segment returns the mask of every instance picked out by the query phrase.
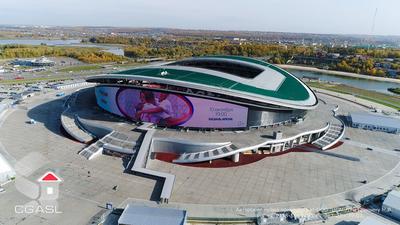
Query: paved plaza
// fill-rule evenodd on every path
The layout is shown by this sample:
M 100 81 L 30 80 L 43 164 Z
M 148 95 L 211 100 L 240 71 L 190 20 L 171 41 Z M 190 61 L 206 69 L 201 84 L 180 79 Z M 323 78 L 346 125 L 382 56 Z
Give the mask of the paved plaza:
M 364 187 L 362 181 L 377 182 L 394 169 L 399 161 L 399 154 L 393 150 L 400 145 L 400 137 L 390 134 L 347 128 L 345 136 L 349 139 L 337 148 L 329 151 L 337 155 L 328 155 L 312 152 L 293 152 L 279 156 L 269 157 L 254 163 L 237 167 L 225 168 L 198 168 L 178 165 L 156 160 L 149 161 L 147 168 L 176 175 L 176 180 L 170 201 L 171 205 L 187 204 L 198 205 L 231 206 L 253 204 L 265 206 L 279 204 L 288 206 L 297 205 L 309 199 L 322 198 Z M 123 203 L 128 197 L 137 201 L 157 200 L 162 185 L 160 181 L 123 172 L 129 159 L 104 155 L 89 161 L 77 154 L 85 145 L 67 138 L 60 128 L 60 115 L 63 110 L 63 100 L 55 97 L 55 92 L 28 99 L 25 104 L 12 108 L 0 124 L 0 151 L 13 165 L 35 151 L 47 159 L 43 166 L 26 178 L 33 182 L 48 170 L 54 170 L 63 180 L 60 186 L 60 197 L 58 201 L 60 209 L 63 213 L 52 215 L 17 215 L 14 211 L 15 204 L 24 204 L 32 200 L 19 192 L 13 182 L 5 185 L 6 191 L 0 195 L 0 224 L 32 224 L 36 223 L 47 224 L 85 224 L 109 202 L 117 206 Z M 346 114 L 349 112 L 367 110 L 357 105 L 325 95 L 318 95 L 328 104 L 321 107 L 340 106 L 339 114 Z M 27 124 L 28 119 L 35 119 L 38 124 Z M 376 150 L 366 150 L 365 145 L 375 146 Z M 339 155 L 352 157 L 359 160 L 350 160 Z M 384 186 L 395 180 L 385 180 Z

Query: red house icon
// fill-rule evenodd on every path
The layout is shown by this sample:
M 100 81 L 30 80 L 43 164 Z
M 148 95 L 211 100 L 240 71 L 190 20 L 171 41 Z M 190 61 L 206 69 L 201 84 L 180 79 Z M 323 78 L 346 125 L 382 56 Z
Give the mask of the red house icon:
M 59 192 L 59 185 L 62 181 L 60 177 L 59 177 L 54 173 L 50 171 L 49 171 L 39 178 L 38 181 L 40 183 L 41 189 L 41 194 L 39 199 L 42 200 L 54 200 L 58 198 Z

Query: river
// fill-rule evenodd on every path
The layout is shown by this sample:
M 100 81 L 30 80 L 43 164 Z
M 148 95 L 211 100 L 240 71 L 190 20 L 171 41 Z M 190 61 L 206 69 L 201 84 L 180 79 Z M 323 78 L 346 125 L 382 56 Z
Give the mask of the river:
M 309 77 L 318 78 L 322 81 L 327 81 L 336 82 L 362 89 L 370 90 L 392 95 L 394 94 L 390 92 L 386 89 L 394 87 L 400 88 L 400 84 L 396 83 L 380 81 L 363 79 L 359 79 L 350 77 L 339 76 L 328 74 L 317 72 L 304 71 L 300 70 L 290 69 L 285 69 L 290 72 L 294 75 L 299 78 L 305 77 Z

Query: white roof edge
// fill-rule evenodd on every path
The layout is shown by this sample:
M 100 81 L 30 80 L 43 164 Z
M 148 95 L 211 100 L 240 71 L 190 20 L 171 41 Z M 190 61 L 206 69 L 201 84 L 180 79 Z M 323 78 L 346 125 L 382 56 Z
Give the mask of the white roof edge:
M 186 59 L 167 62 L 162 63 L 157 65 L 150 65 L 141 67 L 137 67 L 138 69 L 143 68 L 156 68 L 161 66 L 166 67 L 173 69 L 180 69 L 185 68 L 183 69 L 189 70 L 191 67 L 178 66 L 180 68 L 172 68 L 172 66 L 168 66 L 168 64 L 180 61 L 186 61 L 195 59 L 199 60 L 206 59 L 211 59 L 215 60 L 224 61 L 239 62 L 243 64 L 248 64 L 253 66 L 265 70 L 256 77 L 267 71 L 275 71 L 268 66 L 262 65 L 256 63 L 233 58 L 228 58 L 208 56 L 204 56 L 200 58 L 192 57 Z M 310 87 L 309 87 L 297 77 L 291 73 L 275 65 L 271 64 L 271 65 L 279 68 L 287 72 L 287 74 L 298 81 L 307 91 L 310 96 L 308 100 L 316 103 L 314 104 L 305 104 L 308 105 L 312 105 L 316 106 L 318 104 L 318 100 L 315 94 Z M 227 73 L 220 72 L 212 70 L 204 69 L 208 73 L 213 75 L 217 75 L 224 74 L 224 76 L 218 76 L 220 77 L 229 76 L 228 80 L 229 79 L 236 81 L 233 77 L 238 77 Z M 283 78 L 274 90 L 278 90 L 285 80 Z M 248 83 L 249 79 L 242 78 L 242 79 Z M 201 72 L 200 68 L 192 67 L 198 69 L 197 72 Z M 278 72 L 282 76 L 286 76 Z M 238 81 L 237 82 L 243 83 L 244 82 Z M 196 70 L 190 70 L 195 72 Z M 264 89 L 264 87 L 259 87 Z M 272 90 L 267 88 L 266 88 L 268 90 Z M 295 101 L 298 102 L 300 101 Z
M 281 99 L 273 97 L 247 93 L 235 90 L 214 87 L 200 84 L 190 83 L 185 83 L 185 86 L 192 88 L 199 88 L 203 90 L 223 94 L 232 95 L 238 97 L 246 98 L 269 104 L 279 105 L 284 106 L 289 108 L 300 109 L 305 109 L 307 110 L 316 108 L 318 102 L 315 96 L 311 90 L 305 85 L 306 89 L 309 93 L 310 98 L 304 101 L 297 101 Z M 142 76 L 138 75 L 116 74 L 105 74 L 103 75 L 97 75 L 89 77 L 88 79 L 103 78 L 130 78 L 134 77 L 143 80 L 155 82 L 159 82 L 161 81 L 166 84 L 181 86 L 185 82 L 175 80 L 162 78 Z

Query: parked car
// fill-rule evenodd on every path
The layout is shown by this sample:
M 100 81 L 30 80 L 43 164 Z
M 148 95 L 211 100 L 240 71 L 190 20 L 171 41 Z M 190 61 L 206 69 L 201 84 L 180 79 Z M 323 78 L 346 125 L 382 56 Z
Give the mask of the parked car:
M 33 119 L 31 119 L 27 122 L 30 124 L 36 124 L 36 121 Z

